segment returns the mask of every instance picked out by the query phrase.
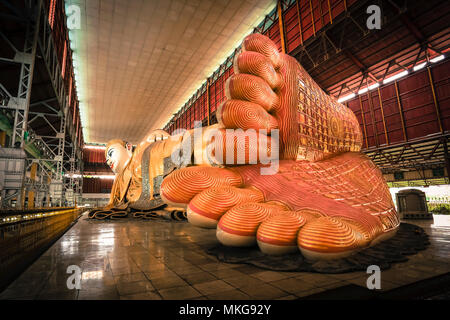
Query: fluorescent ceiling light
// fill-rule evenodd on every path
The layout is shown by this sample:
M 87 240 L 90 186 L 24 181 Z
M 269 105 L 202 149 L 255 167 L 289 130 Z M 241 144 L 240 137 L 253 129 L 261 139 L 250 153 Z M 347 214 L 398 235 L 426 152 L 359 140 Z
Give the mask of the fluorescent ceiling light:
M 414 66 L 413 70 L 416 71 L 417 71 L 425 67 L 427 63 L 428 62 L 424 62 L 418 65 Z
M 362 89 L 358 91 L 358 95 L 359 93 L 360 95 L 366 93 L 368 90 L 367 86 L 366 88 Z
M 90 149 L 105 150 L 106 148 L 106 146 L 99 146 L 89 145 L 85 145 L 84 148 L 86 149 Z
M 352 93 L 339 99 L 338 100 L 339 103 L 341 103 L 351 99 L 356 96 L 355 93 Z
M 378 82 L 368 87 L 369 90 L 372 90 L 379 87 L 380 86 Z
M 408 71 L 406 70 L 404 71 L 399 73 L 395 75 L 384 80 L 383 83 L 384 84 L 391 82 L 402 77 L 407 75 L 408 73 Z
M 439 55 L 441 56 L 438 56 L 430 60 L 430 62 L 434 63 L 440 61 L 444 59 L 444 55 Z
M 362 94 L 368 92 L 366 91 L 372 90 L 378 87 L 379 87 L 379 83 L 376 83 L 368 87 L 362 89 L 358 91 L 358 94 Z
M 115 175 L 83 175 L 84 178 L 92 178 L 107 179 L 111 179 L 111 180 L 115 179 Z

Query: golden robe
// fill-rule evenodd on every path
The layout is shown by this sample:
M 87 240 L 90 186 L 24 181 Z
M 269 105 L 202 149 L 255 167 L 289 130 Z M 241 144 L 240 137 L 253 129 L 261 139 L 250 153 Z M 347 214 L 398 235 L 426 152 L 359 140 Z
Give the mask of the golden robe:
M 150 141 L 148 138 L 137 146 L 133 152 L 132 156 L 122 171 L 116 175 L 110 195 L 110 200 L 105 209 L 115 208 L 124 209 L 128 207 L 143 210 L 149 210 L 160 206 L 164 203 L 159 199 L 159 187 L 164 177 L 178 167 L 171 161 L 171 154 L 182 142 L 183 136 L 179 135 L 165 140 L 155 141 Z

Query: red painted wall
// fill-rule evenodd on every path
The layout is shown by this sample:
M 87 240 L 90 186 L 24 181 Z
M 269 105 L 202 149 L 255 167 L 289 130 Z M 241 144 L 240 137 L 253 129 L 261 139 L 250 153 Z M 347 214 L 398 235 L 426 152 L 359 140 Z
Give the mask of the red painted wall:
M 113 184 L 113 180 L 108 179 L 90 178 L 84 178 L 83 181 L 83 193 L 110 193 Z
M 104 150 L 96 149 L 89 149 L 85 148 L 83 151 L 83 158 L 85 174 L 102 175 L 107 175 L 112 174 L 111 170 L 107 167 L 106 163 L 105 154 Z M 83 193 L 110 193 L 112 187 L 113 181 L 112 179 L 88 178 L 83 178 Z
M 83 151 L 83 159 L 84 163 L 92 163 L 97 164 L 102 163 L 102 164 L 106 163 L 105 152 L 104 150 L 98 149 L 92 149 L 84 148 Z
M 428 70 L 425 68 L 397 81 L 398 95 L 395 86 L 395 82 L 382 86 L 379 91 L 375 89 L 365 94 L 359 96 L 347 102 L 347 106 L 356 114 L 364 136 L 364 148 L 369 148 L 381 145 L 401 143 L 441 132 L 431 86 Z M 436 94 L 436 99 L 441 120 L 442 130 L 447 132 L 450 128 L 450 61 L 446 61 L 438 65 L 432 66 L 430 69 Z M 386 131 L 384 129 L 382 112 L 384 116 Z M 381 109 L 378 91 L 381 95 Z M 386 134 L 388 139 L 386 142 Z

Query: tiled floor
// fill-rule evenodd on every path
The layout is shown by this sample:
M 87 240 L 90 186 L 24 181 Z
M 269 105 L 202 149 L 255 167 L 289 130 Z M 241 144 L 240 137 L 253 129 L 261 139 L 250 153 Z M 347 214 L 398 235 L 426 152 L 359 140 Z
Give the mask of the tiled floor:
M 363 272 L 357 272 L 334 275 L 318 274 L 299 272 L 274 272 L 247 265 L 228 264 L 220 262 L 214 257 L 207 255 L 202 248 L 216 244 L 215 230 L 207 230 L 194 227 L 187 223 L 174 222 L 133 220 L 119 221 L 89 221 L 85 213 L 75 225 L 4 291 L 0 295 L 0 299 L 294 299 L 349 284 L 365 286 L 368 275 Z M 435 216 L 434 221 L 407 221 L 419 225 L 425 229 L 430 236 L 431 245 L 427 250 L 410 257 L 409 262 L 396 264 L 390 269 L 382 272 L 381 277 L 382 290 L 387 290 L 450 271 L 450 216 Z M 69 276 L 66 269 L 71 265 L 78 265 L 82 271 L 81 290 L 67 288 L 67 280 Z

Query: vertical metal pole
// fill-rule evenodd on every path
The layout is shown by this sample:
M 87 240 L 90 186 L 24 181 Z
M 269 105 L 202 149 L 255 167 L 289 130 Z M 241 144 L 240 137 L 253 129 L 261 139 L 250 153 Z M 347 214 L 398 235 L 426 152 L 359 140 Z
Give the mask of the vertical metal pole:
M 61 111 L 61 117 L 60 130 L 57 134 L 58 140 L 57 159 L 57 163 L 56 178 L 58 189 L 60 188 L 61 194 L 58 202 L 61 207 L 65 196 L 64 178 L 63 174 L 64 166 L 64 159 L 65 137 L 66 119 L 68 111 L 68 107 L 65 99 L 64 98 L 61 106 L 62 110 Z
M 68 179 L 64 178 L 64 189 L 66 193 L 68 191 L 66 190 L 71 190 L 72 198 L 69 202 L 68 200 L 68 205 L 72 206 L 74 202 L 76 196 L 75 193 L 76 193 L 75 184 L 76 178 L 74 178 L 75 170 L 75 156 L 76 158 L 75 149 L 75 143 L 71 143 L 70 145 L 71 149 L 69 163 L 70 166 L 69 171 L 69 177 Z
M 49 24 L 53 30 L 54 19 L 55 9 L 56 4 L 56 0 L 51 0 L 49 8 L 49 13 L 48 20 Z
M 277 5 L 278 14 L 279 26 L 280 38 L 282 53 L 286 53 L 286 47 L 284 29 L 283 13 L 282 6 L 282 0 L 278 0 Z
M 323 10 L 322 7 L 322 0 L 319 0 L 318 2 L 319 12 L 321 24 L 321 28 L 325 27 L 324 26 Z
M 314 37 L 316 34 L 315 27 L 315 23 L 314 18 L 313 9 L 311 0 L 309 0 L 310 8 L 311 16 L 313 31 Z
M 35 207 L 35 190 L 30 190 L 28 193 L 28 208 L 30 208 L 30 209 Z M 30 179 L 32 180 L 33 186 L 36 178 L 37 166 L 38 164 L 35 162 L 33 162 L 31 166 L 30 173 Z
M 389 146 L 389 141 L 386 126 L 384 112 L 383 104 L 382 103 L 381 92 L 378 86 L 378 92 L 379 102 L 381 110 L 383 123 L 384 130 L 386 142 Z
M 443 126 L 441 120 L 440 110 L 438 102 L 436 96 L 434 83 L 430 67 L 428 65 L 427 69 L 430 83 L 430 86 L 432 91 L 433 99 L 435 107 L 437 118 L 438 125 L 441 132 L 442 134 L 444 131 Z
M 17 109 L 14 115 L 14 119 L 13 130 L 11 140 L 11 147 L 15 147 L 17 134 L 18 133 L 18 129 L 19 115 L 20 111 L 21 110 Z
M 0 145 L 1 147 L 5 147 L 6 145 L 6 133 L 5 131 L 1 131 L 0 134 Z
M 61 177 L 62 177 L 63 163 L 65 140 L 65 112 L 63 112 L 61 119 L 60 127 L 60 131 L 57 134 L 58 140 L 57 169 L 57 175 Z
M 375 138 L 375 142 L 377 147 L 379 146 L 378 132 L 377 131 L 375 120 L 373 104 L 372 98 L 370 90 L 368 90 L 367 93 L 368 101 L 371 114 L 373 129 Z
M 208 78 L 207 81 L 206 93 L 207 99 L 207 125 L 210 126 L 210 78 Z
M 78 181 L 78 193 L 80 197 L 80 201 L 81 201 L 83 192 L 83 179 L 84 169 L 82 159 L 82 152 L 79 152 L 79 157 L 77 163 L 77 170 L 81 176 L 79 180 Z
M 73 176 L 75 173 L 75 156 L 76 158 L 75 150 L 75 146 L 73 142 L 72 144 L 72 149 L 70 163 L 70 175 L 71 173 L 70 182 L 70 187 L 72 187 L 73 189 L 74 184 L 74 180 Z
M 368 143 L 367 132 L 365 122 L 365 118 L 362 106 L 362 102 L 361 97 L 359 94 L 359 98 L 361 114 L 363 124 L 364 136 L 365 136 L 366 148 L 368 148 Z
M 328 0 L 328 8 L 329 10 L 330 24 L 334 23 L 333 22 L 333 21 L 331 9 L 330 0 Z
M 52 182 L 52 173 L 53 172 L 49 171 L 49 175 L 47 179 L 48 190 L 46 202 L 46 207 L 48 207 L 52 206 L 51 196 L 50 191 L 50 186 Z
M 19 209 L 21 209 L 25 207 L 25 203 L 26 189 L 24 186 L 19 192 L 20 196 L 18 198 L 17 204 L 18 202 L 20 206 Z
M 406 143 L 408 140 L 407 135 L 404 118 L 403 116 L 403 112 L 400 98 L 399 93 L 397 81 L 394 82 L 396 93 L 397 101 L 399 112 L 401 119 L 401 121 L 404 137 Z
M 298 19 L 299 28 L 300 36 L 301 45 L 303 45 L 303 38 L 302 29 L 301 20 L 300 3 L 299 5 L 300 0 L 296 0 L 296 4 Z
M 66 64 L 67 48 L 67 41 L 64 41 L 64 46 L 63 57 L 61 69 L 61 74 L 63 80 L 65 78 Z
M 37 194 L 38 195 L 37 204 L 40 207 L 44 207 L 44 197 L 46 197 L 48 193 L 48 185 L 46 184 L 47 178 L 47 173 L 45 169 L 42 165 L 39 165 L 39 172 L 38 176 L 39 184 L 39 190 Z

